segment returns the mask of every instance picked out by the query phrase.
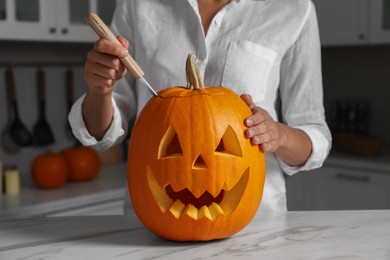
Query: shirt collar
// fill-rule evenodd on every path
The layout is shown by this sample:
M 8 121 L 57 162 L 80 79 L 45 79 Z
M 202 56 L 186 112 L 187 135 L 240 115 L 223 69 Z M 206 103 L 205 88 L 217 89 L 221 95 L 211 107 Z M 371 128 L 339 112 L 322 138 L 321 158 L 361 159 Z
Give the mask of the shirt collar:
M 197 2 L 197 0 L 186 0 L 189 1 L 190 3 Z M 236 2 L 240 2 L 243 0 L 230 0 Z M 267 0 L 251 0 L 254 1 L 269 1 Z
M 254 1 L 269 1 L 267 0 L 251 0 Z M 243 1 L 241 0 L 231 0 L 237 2 Z
M 196 10 L 198 5 L 197 0 L 185 0 Z M 240 2 L 245 0 L 230 0 L 238 3 Z M 252 1 L 261 1 L 265 2 L 269 0 L 249 0 Z

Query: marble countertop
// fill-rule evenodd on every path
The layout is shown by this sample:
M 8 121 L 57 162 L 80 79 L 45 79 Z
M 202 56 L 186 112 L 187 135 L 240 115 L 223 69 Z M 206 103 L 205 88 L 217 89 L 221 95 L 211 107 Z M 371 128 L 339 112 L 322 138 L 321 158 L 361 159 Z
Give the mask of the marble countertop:
M 74 183 L 69 182 L 57 189 L 52 189 L 48 190 L 40 189 L 34 186 L 22 186 L 20 194 L 16 195 L 0 195 L 0 219 L 3 219 L 36 215 L 45 214 L 71 208 L 84 206 L 120 198 L 122 199 L 125 193 L 126 177 L 126 163 L 112 165 L 103 167 L 97 177 L 90 181 Z
M 6 220 L 0 221 L 0 259 L 4 260 L 21 259 L 150 259 L 241 259 L 333 259 L 390 259 L 390 210 L 381 210 L 377 211 L 328 211 L 290 212 L 283 214 L 258 214 L 246 228 L 232 237 L 220 241 L 182 243 L 165 240 L 156 236 L 143 227 L 134 215 L 126 216 L 54 217 L 46 217 Z

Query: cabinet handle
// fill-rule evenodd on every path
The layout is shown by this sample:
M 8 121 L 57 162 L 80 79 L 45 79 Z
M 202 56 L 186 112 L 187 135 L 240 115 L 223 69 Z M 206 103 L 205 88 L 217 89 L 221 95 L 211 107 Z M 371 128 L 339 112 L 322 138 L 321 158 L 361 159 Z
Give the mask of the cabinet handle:
M 350 175 L 339 173 L 337 173 L 336 176 L 336 178 L 343 180 L 351 181 L 364 182 L 368 182 L 370 181 L 370 177 L 366 176 L 356 176 Z
M 57 31 L 55 27 L 51 27 L 50 29 L 49 27 L 49 33 L 52 34 L 56 33 L 56 31 Z
M 68 29 L 67 28 L 63 28 L 61 32 L 63 33 L 61 34 L 67 34 L 68 33 Z

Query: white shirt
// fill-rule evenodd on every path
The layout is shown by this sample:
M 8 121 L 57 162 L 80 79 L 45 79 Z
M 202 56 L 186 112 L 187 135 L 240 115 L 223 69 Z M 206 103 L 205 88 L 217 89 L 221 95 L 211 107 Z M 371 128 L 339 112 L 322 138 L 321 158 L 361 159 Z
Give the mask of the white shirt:
M 317 20 L 314 6 L 310 0 L 238 0 L 232 1 L 216 14 L 211 23 L 206 36 L 204 33 L 196 0 L 120 0 L 115 12 L 112 27 L 114 31 L 128 39 L 130 43 L 130 52 L 145 72 L 145 78 L 156 91 L 172 86 L 186 86 L 185 61 L 188 53 L 195 53 L 198 58 L 198 64 L 206 86 L 222 86 L 232 89 L 238 94 L 246 93 L 252 95 L 255 104 L 264 109 L 275 119 L 306 132 L 312 143 L 312 152 L 306 164 L 300 167 L 290 167 L 273 153 L 266 153 L 266 180 L 260 210 L 287 211 L 285 182 L 283 173 L 291 175 L 299 171 L 308 170 L 320 167 L 328 155 L 331 143 L 331 136 L 325 120 L 323 101 L 320 46 Z M 126 78 L 116 83 L 113 95 L 114 117 L 110 128 L 102 140 L 98 141 L 88 133 L 82 118 L 81 107 L 84 96 L 75 103 L 69 117 L 75 135 L 84 145 L 93 146 L 99 149 L 105 149 L 114 144 L 122 141 L 126 134 L 129 119 L 136 113 L 138 114 L 151 96 L 147 88 L 128 74 Z

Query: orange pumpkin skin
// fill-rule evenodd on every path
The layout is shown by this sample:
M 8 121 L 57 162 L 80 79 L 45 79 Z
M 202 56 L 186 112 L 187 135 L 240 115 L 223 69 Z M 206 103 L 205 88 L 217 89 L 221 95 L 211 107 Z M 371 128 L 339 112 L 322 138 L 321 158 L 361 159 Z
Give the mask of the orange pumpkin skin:
M 238 232 L 248 224 L 256 213 L 261 201 L 265 177 L 265 159 L 262 150 L 257 146 L 252 145 L 244 135 L 244 119 L 252 114 L 248 107 L 237 94 L 223 87 L 208 87 L 193 90 L 182 87 L 171 87 L 160 92 L 148 102 L 140 114 L 133 128 L 128 152 L 128 186 L 133 207 L 137 215 L 146 227 L 156 234 L 171 240 L 186 241 L 208 240 L 225 238 Z M 210 204 L 210 194 L 217 201 Z M 181 196 L 189 198 L 178 199 L 173 196 Z
M 45 189 L 52 189 L 57 188 L 61 186 L 66 183 L 68 176 L 68 170 L 66 162 L 63 157 L 59 154 L 50 153 L 46 153 L 36 157 L 33 161 L 31 169 L 32 178 L 35 185 L 40 188 Z
M 74 182 L 85 181 L 93 179 L 97 176 L 101 168 L 101 164 L 99 156 L 97 152 L 93 148 L 82 146 L 78 147 L 71 147 L 64 149 L 61 153 L 67 163 L 69 171 L 68 180 Z

